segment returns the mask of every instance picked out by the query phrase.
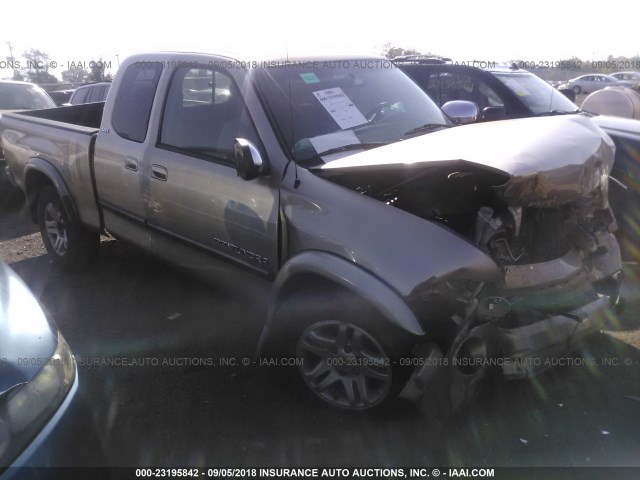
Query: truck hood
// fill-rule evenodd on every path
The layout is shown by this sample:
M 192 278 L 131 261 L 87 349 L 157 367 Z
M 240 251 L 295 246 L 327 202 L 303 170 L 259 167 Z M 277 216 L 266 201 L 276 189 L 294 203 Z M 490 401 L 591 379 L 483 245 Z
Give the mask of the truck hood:
M 599 188 L 606 189 L 608 175 L 613 164 L 615 148 L 611 139 L 606 135 L 588 118 L 581 116 L 565 116 L 521 119 L 468 125 L 440 131 L 338 159 L 317 167 L 322 173 L 334 176 L 342 170 L 348 171 L 386 168 L 411 167 L 421 171 L 425 168 L 450 168 L 453 162 L 470 163 L 494 173 L 503 173 L 497 177 L 507 181 L 493 187 L 509 205 L 549 206 L 568 203 Z

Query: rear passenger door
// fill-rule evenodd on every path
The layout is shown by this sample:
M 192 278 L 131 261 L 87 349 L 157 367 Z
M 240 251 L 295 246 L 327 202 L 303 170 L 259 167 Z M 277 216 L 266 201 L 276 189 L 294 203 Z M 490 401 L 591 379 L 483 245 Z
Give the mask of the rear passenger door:
M 149 176 L 147 207 L 148 226 L 154 233 L 188 246 L 266 274 L 272 273 L 275 262 L 277 231 L 277 190 L 272 187 L 270 178 L 261 176 L 251 181 L 244 181 L 238 177 L 233 162 L 234 139 L 238 137 L 247 139 L 256 145 L 262 155 L 266 155 L 238 88 L 228 72 L 204 66 L 197 68 L 186 66 L 174 70 L 168 87 L 156 144 L 150 147 L 145 158 L 145 169 Z M 173 251 L 158 252 L 164 256 L 173 256 Z M 168 245 L 165 241 L 157 245 Z
M 106 107 L 101 128 L 96 141 L 94 157 L 94 167 L 99 203 L 102 209 L 105 226 L 111 233 L 120 238 L 126 239 L 146 248 L 150 246 L 150 241 L 145 229 L 146 205 L 144 198 L 144 177 L 141 163 L 147 146 L 148 129 L 151 110 L 163 67 L 161 62 L 141 62 L 129 65 L 118 86 L 117 97 Z

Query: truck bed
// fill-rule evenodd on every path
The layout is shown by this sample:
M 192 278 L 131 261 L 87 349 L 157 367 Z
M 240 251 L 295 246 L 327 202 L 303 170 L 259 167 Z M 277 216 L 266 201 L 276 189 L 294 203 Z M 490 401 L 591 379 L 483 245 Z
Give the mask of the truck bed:
M 52 178 L 62 196 L 68 195 L 77 209 L 77 213 L 84 224 L 96 228 L 100 228 L 100 219 L 95 197 L 92 160 L 93 148 L 100 124 L 105 103 L 94 103 L 82 105 L 4 114 L 0 120 L 0 133 L 2 137 L 2 145 L 13 182 L 25 192 L 29 183 L 38 181 L 39 172 Z
M 70 125 L 77 127 L 79 126 L 88 128 L 93 131 L 100 128 L 101 121 L 104 108 L 104 102 L 93 103 L 70 106 L 39 110 L 34 110 L 10 114 L 28 117 L 32 119 L 38 119 L 49 120 Z

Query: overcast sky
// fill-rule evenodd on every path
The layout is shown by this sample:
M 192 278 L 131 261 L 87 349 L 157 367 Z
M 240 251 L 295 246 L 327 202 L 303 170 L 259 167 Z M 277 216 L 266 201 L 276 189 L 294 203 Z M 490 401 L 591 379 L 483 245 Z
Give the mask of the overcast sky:
M 640 15 L 640 2 L 598 2 L 597 8 L 589 8 L 587 2 L 568 2 L 543 0 L 510 2 L 486 1 L 420 1 L 356 2 L 325 0 L 320 2 L 235 0 L 222 2 L 196 0 L 159 2 L 129 0 L 85 1 L 69 0 L 64 2 L 8 0 L 2 3 L 0 29 L 0 61 L 9 56 L 8 41 L 12 44 L 14 55 L 18 60 L 26 49 L 36 48 L 46 52 L 58 65 L 53 73 L 59 77 L 70 61 L 89 61 L 101 57 L 112 62 L 114 73 L 119 60 L 133 53 L 164 50 L 241 52 L 243 61 L 257 56 L 294 54 L 303 51 L 381 53 L 385 44 L 448 56 L 458 60 L 506 61 L 512 59 L 535 61 L 556 60 L 576 56 L 584 60 L 605 60 L 609 54 L 631 56 L 640 54 L 640 43 L 637 26 Z M 10 77 L 12 71 L 0 68 L 0 78 Z

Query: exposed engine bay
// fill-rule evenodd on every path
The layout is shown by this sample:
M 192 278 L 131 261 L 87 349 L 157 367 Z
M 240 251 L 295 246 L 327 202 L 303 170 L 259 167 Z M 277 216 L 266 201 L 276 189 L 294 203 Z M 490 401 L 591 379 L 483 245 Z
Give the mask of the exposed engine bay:
M 594 252 L 599 248 L 594 236 L 595 231 L 608 232 L 615 230 L 615 221 L 606 202 L 606 180 L 586 195 L 558 205 L 527 206 L 509 204 L 501 194 L 510 178 L 507 174 L 463 161 L 451 161 L 411 167 L 393 165 L 369 170 L 347 169 L 336 172 L 329 170 L 326 175 L 328 179 L 385 203 L 446 227 L 469 240 L 491 256 L 500 265 L 518 265 L 543 262 L 561 257 L 576 247 L 583 251 Z

